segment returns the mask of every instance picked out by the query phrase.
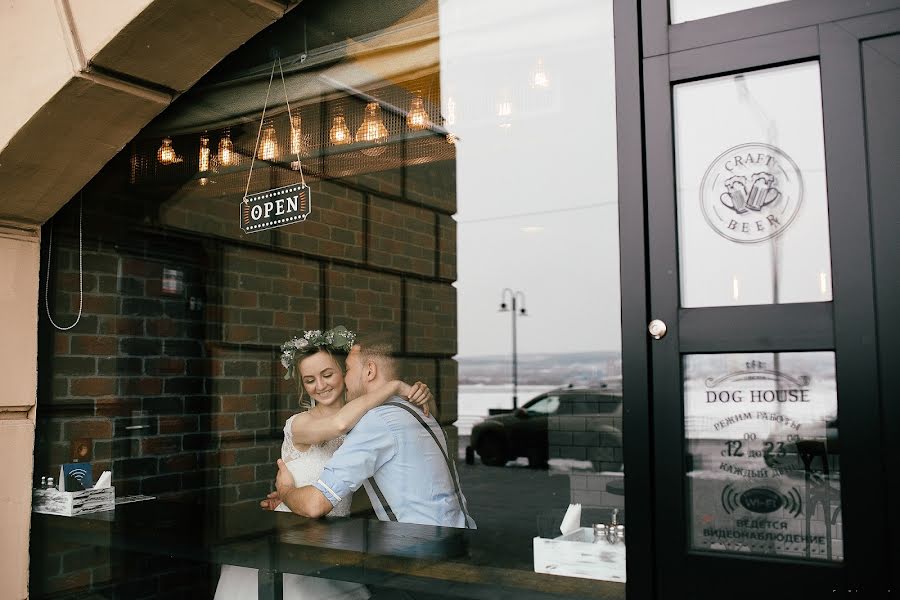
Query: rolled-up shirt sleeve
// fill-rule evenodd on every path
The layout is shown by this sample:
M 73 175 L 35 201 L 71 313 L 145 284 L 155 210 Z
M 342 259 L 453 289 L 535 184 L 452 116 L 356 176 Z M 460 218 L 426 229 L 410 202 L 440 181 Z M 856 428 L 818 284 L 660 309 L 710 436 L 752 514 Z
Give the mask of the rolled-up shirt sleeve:
M 313 484 L 334 506 L 345 497 L 356 490 L 383 465 L 393 457 L 397 451 L 397 442 L 387 425 L 377 413 L 377 409 L 366 414 L 348 434 L 343 444 L 325 466 L 317 482 Z

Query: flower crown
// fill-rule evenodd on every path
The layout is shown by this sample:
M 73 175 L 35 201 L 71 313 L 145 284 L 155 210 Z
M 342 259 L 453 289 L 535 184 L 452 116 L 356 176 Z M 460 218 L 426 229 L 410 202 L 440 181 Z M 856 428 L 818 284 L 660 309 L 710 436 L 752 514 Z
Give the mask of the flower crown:
M 313 349 L 321 349 L 349 353 L 355 342 L 356 334 L 342 326 L 337 326 L 332 329 L 324 331 L 318 330 L 310 330 L 305 332 L 302 337 L 293 337 L 281 346 L 282 353 L 281 360 L 282 365 L 288 370 L 283 379 L 287 380 L 293 378 L 296 365 L 298 350 L 302 353 L 307 353 Z

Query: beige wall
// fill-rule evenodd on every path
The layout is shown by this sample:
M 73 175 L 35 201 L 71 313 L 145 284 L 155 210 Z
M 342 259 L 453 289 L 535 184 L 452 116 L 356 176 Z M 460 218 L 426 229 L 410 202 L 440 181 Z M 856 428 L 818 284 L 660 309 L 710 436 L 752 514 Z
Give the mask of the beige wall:
M 0 397 L 0 439 L 9 476 L 0 479 L 0 557 L 0 599 L 26 599 L 36 389 L 39 227 L 84 186 L 148 122 L 230 52 L 283 15 L 299 1 L 256 0 L 6 0 L 0 4 L 0 71 L 4 76 L 3 113 L 0 117 L 0 249 L 0 326 L 3 332 L 0 357 L 3 393 Z
M 3 391 L 0 395 L 0 443 L 4 449 L 7 476 L 0 479 L 0 528 L 3 532 L 0 568 L 0 598 L 21 599 L 27 596 L 27 574 L 34 434 L 34 410 L 37 380 L 36 370 L 39 255 L 39 232 L 36 228 L 24 229 L 0 224 L 0 328 L 3 332 L 3 341 L 0 345 L 0 379 L 3 383 Z
M 0 46 L 5 84 L 16 93 L 5 94 L 3 119 L 0 123 L 0 148 L 5 147 L 18 130 L 76 73 L 85 65 L 85 57 L 91 58 L 140 12 L 150 4 L 151 0 L 118 0 L 111 2 L 104 0 L 11 0 L 0 5 Z

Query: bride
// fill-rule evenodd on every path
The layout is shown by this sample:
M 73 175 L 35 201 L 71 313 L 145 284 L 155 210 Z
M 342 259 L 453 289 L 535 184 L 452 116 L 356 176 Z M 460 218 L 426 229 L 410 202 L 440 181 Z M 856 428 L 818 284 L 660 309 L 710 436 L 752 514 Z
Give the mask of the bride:
M 367 411 L 379 406 L 395 395 L 404 396 L 427 411 L 428 404 L 433 398 L 428 387 L 420 381 L 411 386 L 399 380 L 390 381 L 380 388 L 349 403 L 345 403 L 344 374 L 338 359 L 346 356 L 354 343 L 355 335 L 342 326 L 323 332 L 316 330 L 306 331 L 302 337 L 292 339 L 282 345 L 282 363 L 287 370 L 285 379 L 298 378 L 301 411 L 286 420 L 281 455 L 298 485 L 312 484 L 318 479 L 325 464 L 340 446 L 347 432 L 352 429 Z M 285 573 L 283 581 L 283 599 L 289 600 L 369 599 L 369 591 L 360 584 Z M 257 598 L 258 574 L 256 569 L 231 565 L 223 565 L 214 600 L 244 600 Z M 273 491 L 260 505 L 265 509 L 290 512 Z M 349 514 L 352 496 L 347 495 L 327 516 L 345 516 Z

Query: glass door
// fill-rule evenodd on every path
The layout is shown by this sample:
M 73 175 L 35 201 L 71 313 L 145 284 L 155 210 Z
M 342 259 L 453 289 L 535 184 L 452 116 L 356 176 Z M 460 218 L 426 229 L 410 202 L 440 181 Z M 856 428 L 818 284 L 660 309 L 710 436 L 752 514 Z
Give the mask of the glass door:
M 837 593 L 882 589 L 885 535 L 865 525 L 869 519 L 884 522 L 877 425 L 878 392 L 866 359 L 874 363 L 871 286 L 860 276 L 871 269 L 866 233 L 868 217 L 864 185 L 845 181 L 857 169 L 847 147 L 862 127 L 841 133 L 842 83 L 852 79 L 841 65 L 837 45 L 827 46 L 829 31 L 822 26 L 699 48 L 644 60 L 649 286 L 653 421 L 657 590 L 680 588 L 686 598 L 716 598 L 740 580 L 739 594 Z

